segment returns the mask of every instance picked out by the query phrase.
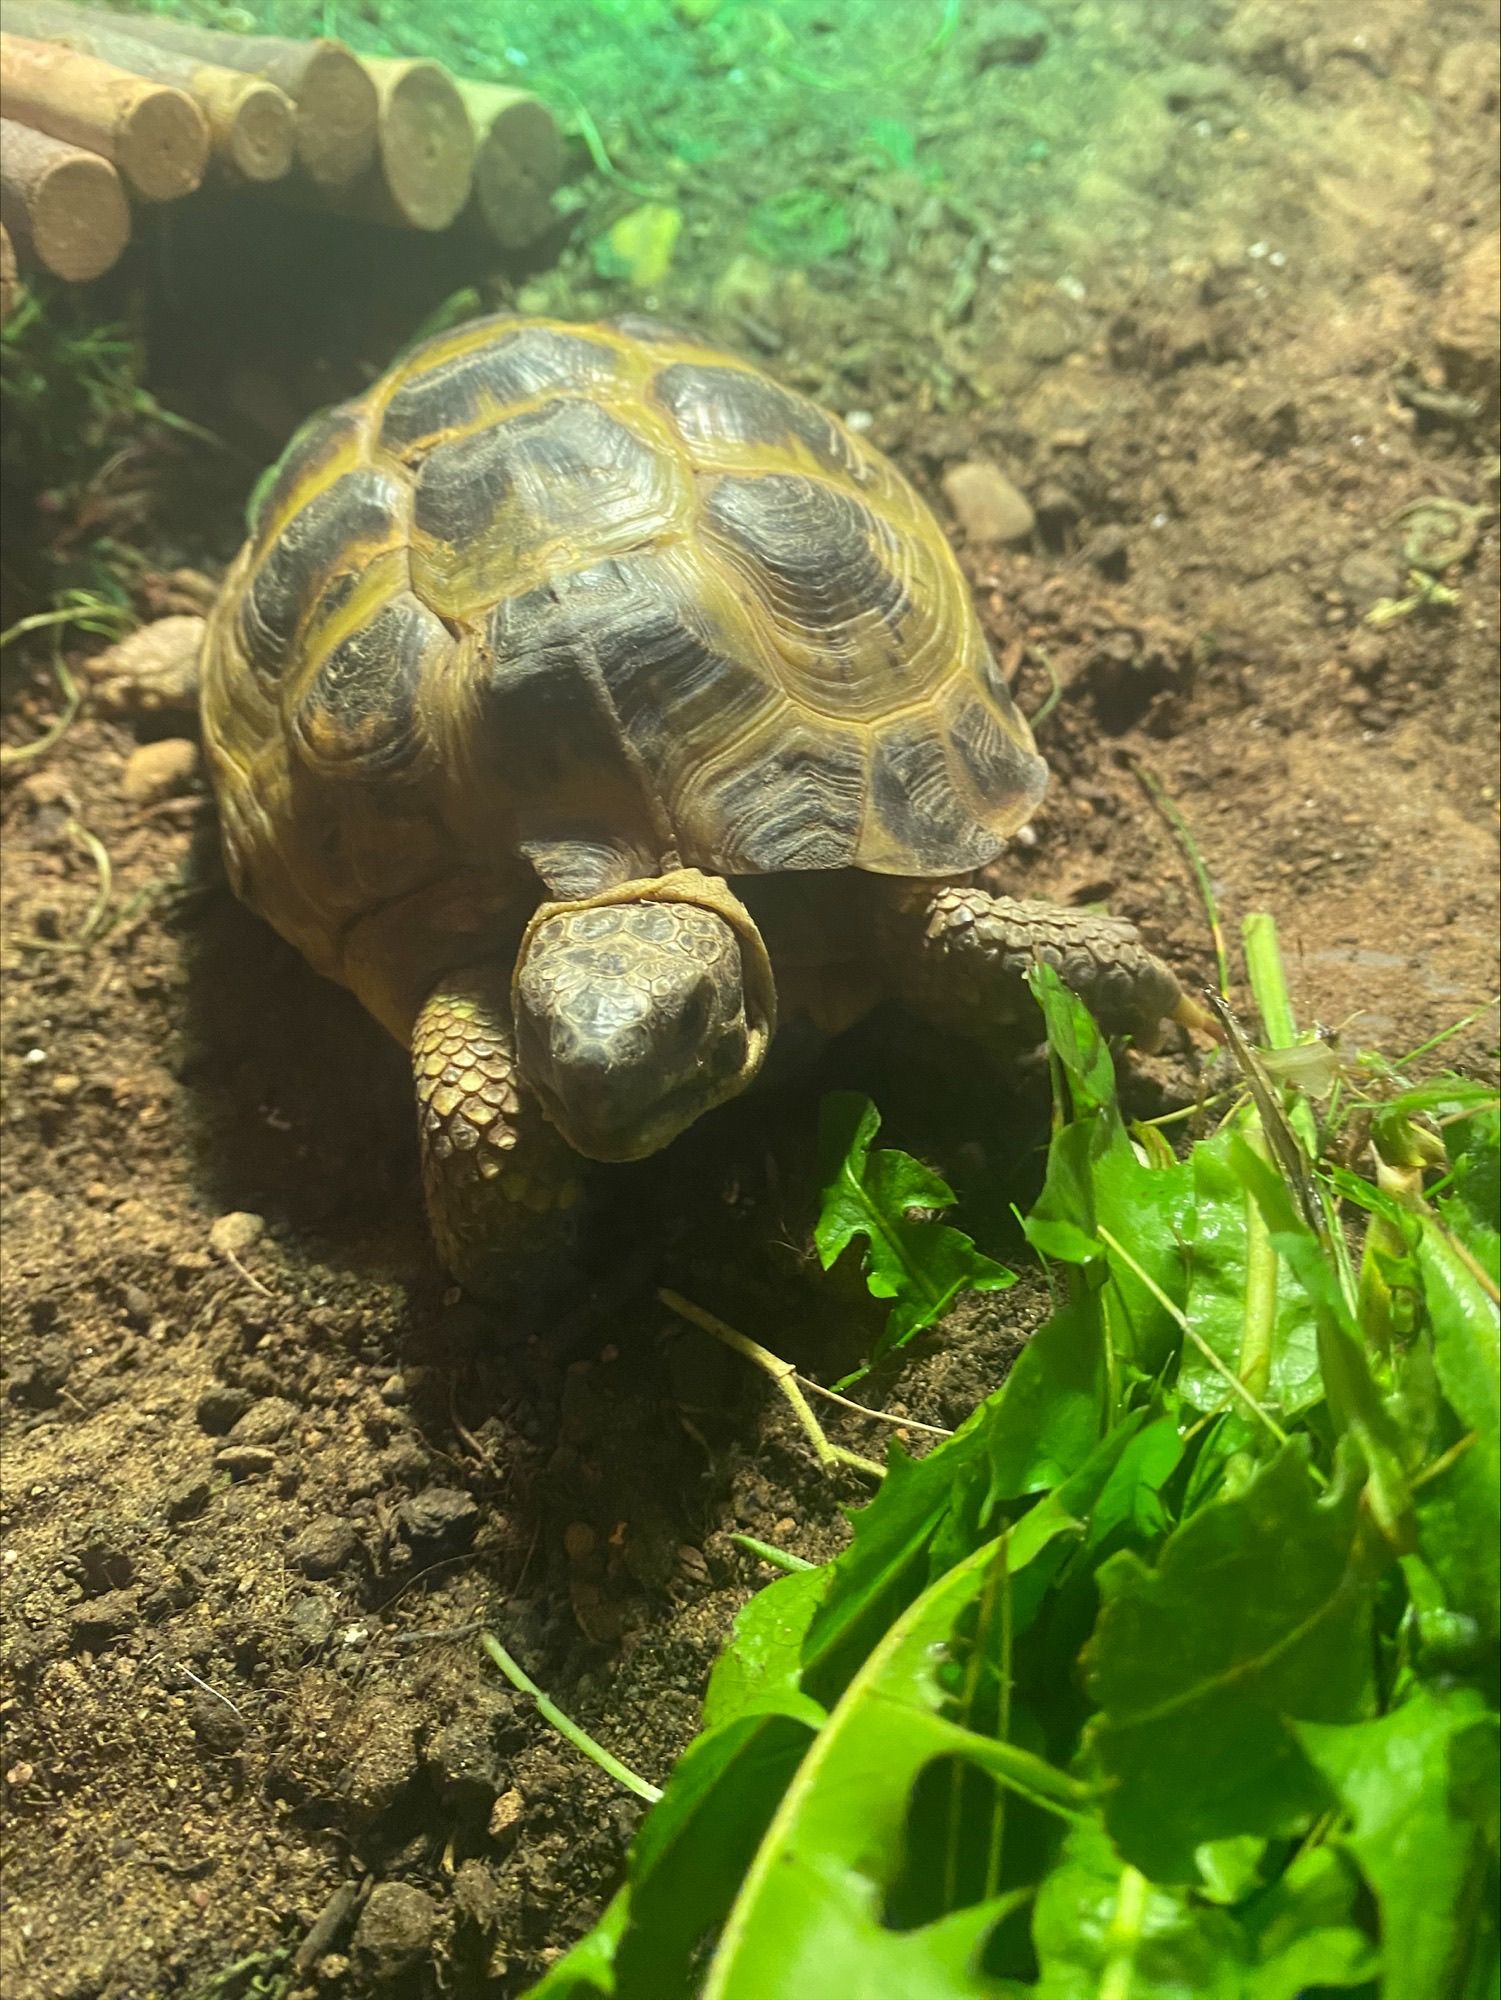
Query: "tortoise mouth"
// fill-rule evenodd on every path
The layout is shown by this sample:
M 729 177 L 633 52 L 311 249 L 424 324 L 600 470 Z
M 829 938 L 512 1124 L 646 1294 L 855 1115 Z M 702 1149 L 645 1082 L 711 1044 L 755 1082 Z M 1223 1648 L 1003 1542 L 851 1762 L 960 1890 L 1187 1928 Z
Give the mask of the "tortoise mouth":
M 577 1098 L 567 1100 L 544 1080 L 535 1085 L 546 1116 L 572 1148 L 586 1158 L 602 1163 L 621 1164 L 644 1160 L 665 1149 L 700 1118 L 740 1093 L 755 1070 L 749 1056 L 748 1038 L 736 1038 L 705 1051 L 696 1074 L 653 1095 L 649 1104 L 614 1109 L 597 1087 L 587 1093 L 593 1101 L 582 1105 Z

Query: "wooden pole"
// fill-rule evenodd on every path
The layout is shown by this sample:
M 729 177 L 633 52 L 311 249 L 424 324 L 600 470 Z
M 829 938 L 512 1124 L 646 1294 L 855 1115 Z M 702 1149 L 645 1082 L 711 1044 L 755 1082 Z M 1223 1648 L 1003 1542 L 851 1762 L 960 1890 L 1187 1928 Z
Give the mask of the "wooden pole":
M 290 170 L 294 155 L 294 107 L 288 95 L 264 78 L 218 65 L 138 39 L 129 32 L 129 16 L 116 25 L 82 25 L 77 10 L 50 0 L 8 0 L 4 14 L 8 30 L 33 39 L 52 41 L 150 81 L 180 87 L 194 99 L 208 122 L 215 159 L 237 179 L 260 183 L 281 178 Z
M 360 59 L 375 84 L 379 100 L 377 149 L 378 171 L 354 196 L 349 212 L 424 230 L 442 230 L 455 220 L 470 195 L 475 155 L 475 136 L 465 104 L 454 81 L 441 66 L 428 60 Z
M 8 230 L 0 223 L 0 326 L 7 322 L 20 299 L 20 288 L 15 250 Z
M 503 247 L 518 248 L 540 236 L 552 222 L 551 198 L 563 173 L 563 145 L 555 120 L 542 102 L 528 93 L 493 84 L 460 81 L 458 87 L 478 137 L 472 206 L 488 231 Z
M 0 119 L 0 221 L 18 245 L 48 270 L 65 280 L 82 281 L 97 277 L 116 261 L 130 236 L 130 210 L 118 175 L 106 159 L 6 119 Z
M 148 200 L 171 200 L 193 191 L 202 181 L 209 151 L 209 131 L 201 111 L 185 92 L 128 74 L 94 58 L 46 43 L 0 32 L 0 86 L 7 118 L 66 143 L 80 146 L 113 162 L 135 191 Z
M 294 41 L 272 36 L 225 33 L 151 15 L 130 15 L 126 29 L 131 37 L 190 56 L 198 61 L 257 75 L 278 86 L 294 102 L 297 161 L 317 187 L 334 190 L 354 184 L 369 167 L 375 155 L 378 100 L 375 84 L 352 52 L 337 40 Z M 67 10 L 84 30 L 125 27 L 124 17 L 70 5 Z

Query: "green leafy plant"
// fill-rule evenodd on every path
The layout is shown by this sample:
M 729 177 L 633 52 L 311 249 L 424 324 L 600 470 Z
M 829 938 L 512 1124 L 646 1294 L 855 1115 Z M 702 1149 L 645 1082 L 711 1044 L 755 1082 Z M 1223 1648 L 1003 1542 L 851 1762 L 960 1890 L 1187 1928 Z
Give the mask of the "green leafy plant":
M 969 1237 L 932 1217 L 953 1205 L 956 1196 L 944 1181 L 912 1157 L 894 1149 L 869 1150 L 881 1122 L 873 1103 L 853 1093 L 835 1093 L 826 1100 L 820 1122 L 821 1210 L 813 1236 L 825 1270 L 857 1239 L 865 1239 L 867 1284 L 872 1296 L 895 1302 L 871 1361 L 903 1347 L 944 1313 L 963 1290 L 1001 1290 L 1014 1282 L 1014 1274 L 978 1251 Z
M 819 1991 L 951 1997 L 1279 2000 L 1346 1990 L 1387 2000 L 1485 2000 L 1497 1990 L 1497 1536 L 1501 1491 L 1495 1219 L 1496 1096 L 1453 1077 L 1388 1095 L 1380 1105 L 1374 1182 L 1299 1152 L 1317 1224 L 1284 1174 L 1290 1102 L 1266 1085 L 1182 1161 L 1140 1144 L 1121 1119 L 1108 1052 L 1084 1009 L 1041 967 L 1034 977 L 1053 1056 L 1058 1118 L 1030 1238 L 1068 1274 L 1068 1294 L 964 1428 L 917 1461 L 893 1445 L 884 1481 L 832 1563 L 783 1575 L 748 1602 L 709 1685 L 702 1727 L 635 1840 L 623 1885 L 600 1924 L 534 1988 L 535 2000 L 772 2000 Z M 860 1100 L 834 1100 L 824 1138 L 838 1165 L 819 1229 L 832 1254 L 863 1234 L 893 1298 L 922 1309 L 933 1289 L 886 1240 L 894 1217 L 907 1245 L 942 1225 L 912 1220 L 913 1206 L 943 1206 L 917 1163 L 870 1150 L 876 1114 Z M 1344 1247 L 1350 1219 L 1365 1226 L 1357 1262 Z

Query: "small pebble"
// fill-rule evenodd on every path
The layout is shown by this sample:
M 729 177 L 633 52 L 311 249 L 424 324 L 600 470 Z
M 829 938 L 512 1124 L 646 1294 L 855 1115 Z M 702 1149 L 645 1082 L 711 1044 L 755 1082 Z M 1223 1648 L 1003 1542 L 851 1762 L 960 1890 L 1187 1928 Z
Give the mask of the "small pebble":
M 69 1616 L 69 1625 L 75 1646 L 81 1650 L 96 1651 L 135 1627 L 140 1618 L 139 1591 L 133 1587 L 103 1593 L 73 1608 Z
M 184 738 L 167 738 L 139 745 L 127 759 L 121 778 L 121 787 L 127 799 L 139 806 L 148 806 L 188 791 L 197 777 L 200 766 L 198 746 Z
M 1023 0 L 998 0 L 998 4 L 982 13 L 978 25 L 977 66 L 982 69 L 997 65 L 1025 66 L 1035 62 L 1045 51 L 1049 35 L 1049 22 L 1044 14 Z
M 212 1226 L 209 1236 L 210 1247 L 217 1254 L 227 1256 L 240 1256 L 258 1241 L 264 1233 L 266 1226 L 264 1218 L 251 1212 L 233 1211 L 219 1217 Z
M 358 1969 L 373 1986 L 391 1982 L 413 1970 L 432 1945 L 440 1915 L 435 1901 L 415 1885 L 399 1882 L 382 1882 L 373 1889 L 360 1916 L 351 1944 L 351 1958 Z
M 288 1549 L 288 1557 L 293 1566 L 310 1578 L 320 1579 L 333 1576 L 350 1562 L 359 1547 L 358 1535 L 350 1523 L 332 1515 L 322 1515 L 311 1521 L 295 1539 Z
M 1034 511 L 1025 497 L 999 469 L 986 461 L 972 460 L 950 468 L 942 478 L 943 491 L 968 541 L 975 545 L 1001 544 L 1025 540 L 1035 527 Z
M 242 1716 L 223 1699 L 205 1690 L 199 1690 L 189 1705 L 189 1720 L 195 1736 L 204 1749 L 216 1756 L 230 1756 L 242 1746 L 247 1732 L 247 1726 Z
M 207 1506 L 211 1491 L 211 1483 L 206 1476 L 199 1474 L 179 1480 L 168 1488 L 164 1497 L 164 1511 L 168 1522 L 180 1522 L 195 1518 L 201 1514 Z
M 252 1406 L 255 1399 L 247 1390 L 237 1386 L 218 1385 L 203 1393 L 196 1406 L 196 1418 L 200 1428 L 211 1435 L 225 1436 Z
M 472 1495 L 462 1490 L 434 1486 L 425 1489 L 397 1508 L 397 1519 L 404 1537 L 413 1545 L 440 1545 L 452 1548 L 466 1547 L 473 1540 L 480 1521 L 480 1510 Z
M 299 1412 L 293 1404 L 281 1397 L 267 1396 L 256 1400 L 234 1423 L 229 1434 L 231 1442 L 236 1445 L 270 1446 L 280 1440 L 297 1419 Z
M 237 1480 L 267 1474 L 274 1468 L 276 1461 L 274 1452 L 264 1446 L 228 1445 L 215 1454 L 214 1464 Z

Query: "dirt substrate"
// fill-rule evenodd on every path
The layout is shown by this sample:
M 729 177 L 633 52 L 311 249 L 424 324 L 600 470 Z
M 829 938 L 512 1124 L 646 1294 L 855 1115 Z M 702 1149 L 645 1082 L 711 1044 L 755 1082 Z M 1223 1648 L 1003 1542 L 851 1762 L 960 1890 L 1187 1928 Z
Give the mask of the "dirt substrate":
M 853 1272 L 821 1278 L 812 1258 L 814 1100 L 805 1082 L 716 1119 L 658 1164 L 621 1172 L 587 1290 L 562 1325 L 527 1341 L 446 1289 L 423 1239 L 403 1056 L 231 900 L 192 753 L 164 752 L 170 798 L 122 782 L 138 737 L 181 738 L 181 717 L 131 727 L 87 708 L 53 754 L 5 774 L 4 1165 L 5 1991 L 14 2000 L 307 1988 L 517 1993 L 599 1912 L 640 1809 L 507 1689 L 476 1649 L 482 1622 L 586 1728 L 657 1781 L 692 1734 L 707 1668 L 762 1568 L 730 1539 L 744 1531 L 816 1559 L 838 1549 L 857 1482 L 822 1475 L 766 1385 L 655 1302 L 670 1284 L 815 1371 L 844 1366 L 878 1325 Z M 1241 6 L 1188 49 L 1125 8 L 1059 7 L 1036 73 L 1068 52 L 1122 79 L 1110 121 L 1058 161 L 1037 213 L 999 223 L 958 317 L 934 320 L 956 244 L 913 223 L 912 257 L 864 291 L 690 250 L 657 300 L 853 417 L 940 506 L 944 471 L 983 457 L 1027 493 L 1038 519 L 1029 544 L 963 550 L 993 640 L 1029 710 L 1062 691 L 1040 734 L 1056 785 L 1009 866 L 1017 892 L 1110 904 L 1191 977 L 1213 973 L 1206 927 L 1181 855 L 1135 777 L 1145 763 L 1188 817 L 1231 925 L 1253 907 L 1276 914 L 1299 1008 L 1395 1056 L 1485 1004 L 1496 989 L 1496 75 L 1484 8 L 1363 0 L 1359 9 Z M 1041 1077 L 977 1078 L 968 1055 L 879 1020 L 826 1054 L 814 1082 L 869 1089 L 886 1133 L 950 1172 L 985 1246 L 1016 1255 L 1005 1206 L 1035 1186 L 1047 1115 Z M 993 1385 L 1044 1305 L 1031 1282 L 965 1308 L 868 1393 L 910 1418 L 953 1424 Z M 1427 498 L 1467 545 L 1445 577 L 1459 601 L 1371 627 L 1365 614 L 1407 587 L 1402 509 Z M 520 299 L 580 316 L 623 303 L 575 254 Z M 1132 1108 L 1149 1113 L 1193 1096 L 1191 1065 L 1172 1054 L 1131 1065 Z M 142 542 L 159 567 L 222 561 L 239 532 L 230 508 L 192 541 Z M 92 949 L 69 950 L 100 889 L 76 820 L 108 851 L 118 921 Z M 33 737 L 54 701 L 40 659 L 9 702 L 6 740 Z M 1444 1058 L 1483 1071 L 1495 1031 L 1488 1018 L 1447 1044 Z M 984 187 L 989 128 L 956 136 L 950 164 Z M 852 1420 L 835 1433 L 870 1451 L 878 1434 Z

